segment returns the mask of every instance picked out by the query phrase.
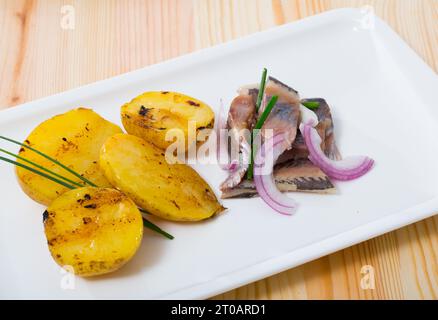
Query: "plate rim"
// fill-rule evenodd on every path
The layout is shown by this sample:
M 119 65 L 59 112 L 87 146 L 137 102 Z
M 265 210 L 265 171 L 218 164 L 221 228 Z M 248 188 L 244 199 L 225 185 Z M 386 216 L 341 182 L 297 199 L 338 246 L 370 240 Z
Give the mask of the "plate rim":
M 151 299 L 205 299 L 292 268 L 386 233 L 435 215 L 438 211 L 438 196 L 424 202 L 359 226 L 292 251 L 226 274 L 204 282 L 195 284 Z M 255 33 L 207 48 L 202 49 L 151 65 L 106 79 L 101 80 L 11 107 L 0 111 L 0 123 L 5 123 L 18 118 L 51 110 L 57 110 L 57 100 L 76 100 L 80 97 L 85 96 L 90 97 L 90 91 L 94 91 L 91 96 L 100 95 L 115 88 L 119 89 L 132 83 L 169 72 L 176 66 L 181 67 L 190 63 L 199 63 L 199 59 L 209 59 L 216 54 L 225 55 L 227 50 L 232 50 L 236 46 L 249 46 L 253 42 L 263 40 L 271 36 L 299 32 L 295 29 L 305 29 L 316 22 L 324 24 L 333 21 L 338 21 L 342 19 L 353 20 L 363 16 L 362 10 L 357 8 L 342 8 L 328 11 L 296 21 Z M 435 73 L 396 32 L 385 22 L 375 15 L 376 29 L 382 32 L 381 36 L 391 39 L 391 45 L 396 45 L 411 62 L 406 68 L 410 71 L 438 84 L 438 77 Z

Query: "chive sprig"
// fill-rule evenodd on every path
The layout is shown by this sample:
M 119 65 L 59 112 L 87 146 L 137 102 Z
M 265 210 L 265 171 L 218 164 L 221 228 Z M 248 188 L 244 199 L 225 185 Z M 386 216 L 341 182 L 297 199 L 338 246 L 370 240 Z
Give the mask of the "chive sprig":
M 10 163 L 23 168 L 29 171 L 39 175 L 50 180 L 70 189 L 74 189 L 77 188 L 61 180 L 57 179 L 50 175 L 33 168 L 13 160 L 3 157 L 0 156 L 0 160 Z
M 69 183 L 78 187 L 82 187 L 85 186 L 81 184 L 65 177 L 36 163 L 18 155 L 8 151 L 1 148 L 0 147 L 0 152 L 7 154 L 23 161 L 24 162 L 28 163 L 35 167 L 48 173 Z
M 87 184 L 94 187 L 98 186 L 92 182 L 73 170 L 66 166 L 61 163 L 55 159 L 36 149 L 32 147 L 27 144 L 2 136 L 0 136 L 0 139 L 2 139 L 13 143 L 19 145 L 32 151 L 38 154 L 59 166 L 72 174 L 80 179 Z
M 268 69 L 264 68 L 262 74 L 260 85 L 259 89 L 258 94 L 256 105 L 256 111 L 258 112 L 260 108 L 264 95 L 265 88 L 267 75 L 267 70 Z
M 0 156 L 0 160 L 17 166 L 48 179 L 69 189 L 74 189 L 78 187 L 84 187 L 84 185 L 69 179 L 38 164 L 19 155 L 0 148 L 0 152 L 7 154 L 34 166 L 32 167 L 20 162 L 4 157 Z M 70 168 L 69 168 L 55 159 L 36 149 L 12 139 L 0 135 L 0 139 L 14 143 L 30 150 L 38 154 L 59 166 L 77 177 L 86 184 L 87 184 L 93 187 L 99 187 L 92 182 Z M 144 227 L 148 228 L 160 234 L 169 239 L 175 239 L 172 235 L 163 230 L 153 223 L 142 216 Z M 139 208 L 140 211 L 144 213 L 149 213 L 143 209 Z
M 253 130 L 260 130 L 274 107 L 278 100 L 278 96 L 275 95 L 271 97 L 271 98 L 262 114 L 259 118 L 255 125 Z M 253 177 L 254 157 L 256 152 L 255 147 L 253 143 L 251 143 L 251 159 L 250 163 L 248 167 L 247 175 L 247 179 L 251 180 Z
M 301 100 L 301 104 L 308 108 L 308 109 L 313 110 L 317 109 L 320 105 L 318 101 L 309 101 Z

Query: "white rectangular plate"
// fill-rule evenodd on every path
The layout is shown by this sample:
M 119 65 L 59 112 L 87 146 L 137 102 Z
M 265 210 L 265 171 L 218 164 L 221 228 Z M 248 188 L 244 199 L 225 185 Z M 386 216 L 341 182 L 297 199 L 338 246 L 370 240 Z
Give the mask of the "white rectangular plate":
M 22 140 L 40 121 L 78 106 L 89 106 L 109 120 L 119 123 L 119 107 L 140 93 L 152 90 L 169 90 L 183 92 L 205 101 L 217 111 L 220 98 L 229 103 L 239 85 L 258 82 L 262 67 L 267 67 L 270 74 L 300 91 L 301 97 L 324 97 L 333 109 L 336 136 L 343 155 L 366 154 L 376 159 L 376 166 L 369 174 L 356 181 L 337 184 L 338 195 L 291 194 L 300 204 L 298 213 L 290 218 L 276 214 L 258 198 L 224 201 L 228 213 L 202 223 L 180 224 L 159 221 L 159 225 L 177 237 L 173 242 L 147 231 L 140 249 L 132 261 L 116 273 L 93 279 L 74 279 L 74 289 L 69 289 L 69 280 L 50 257 L 43 231 L 42 217 L 43 207 L 31 201 L 20 190 L 11 167 L 0 164 L 0 193 L 2 201 L 0 208 L 0 298 L 56 298 L 60 299 L 93 298 L 205 298 L 271 275 L 432 215 L 438 210 L 438 165 L 438 144 L 435 140 L 438 135 L 438 80 L 433 71 L 382 21 L 362 14 L 359 10 L 344 9 L 329 12 L 113 78 L 9 109 L 0 113 L 0 134 Z M 215 164 L 194 166 L 216 191 L 225 174 Z

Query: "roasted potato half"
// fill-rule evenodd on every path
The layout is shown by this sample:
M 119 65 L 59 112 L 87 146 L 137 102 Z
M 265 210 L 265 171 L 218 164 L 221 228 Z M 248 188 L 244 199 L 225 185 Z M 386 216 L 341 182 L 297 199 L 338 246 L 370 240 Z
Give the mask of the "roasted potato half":
M 185 164 L 167 164 L 163 151 L 152 144 L 140 138 L 126 134 L 117 134 L 107 140 L 101 149 L 100 164 L 107 178 L 113 185 L 131 198 L 140 207 L 155 215 L 167 220 L 180 221 L 197 221 L 205 219 L 224 210 L 210 187 L 199 175 L 195 170 Z
M 124 128 L 128 133 L 144 139 L 152 143 L 161 149 L 165 149 L 174 141 L 165 141 L 166 133 L 171 129 L 180 129 L 184 133 L 185 141 L 185 150 L 187 150 L 189 145 L 188 139 L 189 121 L 198 135 L 200 130 L 213 128 L 214 122 L 214 113 L 208 105 L 192 97 L 176 92 L 160 91 L 143 93 L 121 107 L 121 117 Z
M 46 210 L 43 217 L 45 233 L 50 252 L 56 263 L 63 267 L 68 266 L 72 267 L 76 275 L 85 276 L 93 276 L 111 272 L 117 270 L 133 257 L 140 245 L 143 234 L 143 226 L 142 217 L 134 202 L 118 190 L 106 188 L 83 187 L 66 192 L 56 199 Z
M 118 126 L 106 120 L 90 109 L 78 108 L 45 121 L 36 127 L 26 139 L 25 143 L 57 160 L 101 187 L 107 187 L 111 186 L 100 169 L 98 162 L 100 149 L 104 142 L 111 136 L 122 131 Z M 36 201 L 48 205 L 60 195 L 69 189 L 38 175 L 17 166 L 16 171 L 19 183 L 26 194 Z M 19 155 L 76 182 L 81 182 L 81 180 L 43 157 L 25 148 L 21 148 Z

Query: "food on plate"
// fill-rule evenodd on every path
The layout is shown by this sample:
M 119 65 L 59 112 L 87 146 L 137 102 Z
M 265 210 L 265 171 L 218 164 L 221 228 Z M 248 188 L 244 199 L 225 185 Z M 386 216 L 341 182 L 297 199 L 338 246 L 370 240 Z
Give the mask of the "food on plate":
M 329 193 L 334 193 L 336 189 L 329 177 L 309 160 L 303 159 L 298 159 L 275 164 L 274 170 L 274 177 L 277 188 L 283 192 L 299 191 L 316 193 L 320 194 Z M 249 198 L 258 196 L 258 194 L 253 180 L 244 179 L 236 187 L 224 190 L 221 196 L 223 199 L 234 198 Z
M 77 108 L 47 120 L 38 125 L 25 140 L 25 144 L 32 147 L 57 160 L 76 172 L 84 178 L 101 187 L 109 187 L 110 185 L 100 169 L 98 162 L 100 149 L 104 142 L 111 136 L 122 131 L 118 126 L 106 120 L 90 109 L 82 108 Z M 28 170 L 17 166 L 16 172 L 20 185 L 25 193 L 34 200 L 47 206 L 60 195 L 69 189 Z M 43 167 L 63 176 L 81 185 L 83 181 L 79 178 L 41 155 L 23 147 L 19 152 L 19 156 L 30 161 L 37 163 Z M 23 160 L 18 159 L 18 162 L 24 164 Z
M 206 219 L 225 210 L 207 183 L 189 166 L 182 164 L 169 164 L 166 160 L 165 151 L 156 146 L 165 137 L 137 131 L 142 138 L 123 133 L 119 127 L 104 119 L 90 109 L 78 108 L 45 121 L 36 127 L 23 143 L 0 135 L 0 139 L 21 146 L 19 154 L 0 148 L 0 153 L 11 157 L 0 156 L 0 160 L 15 165 L 19 182 L 25 193 L 38 202 L 49 205 L 43 216 L 44 228 L 49 250 L 57 264 L 78 275 L 86 277 L 100 275 L 117 270 L 129 261 L 136 253 L 142 240 L 144 226 L 170 239 L 172 236 L 141 215 L 153 214 L 162 218 L 175 221 L 198 221 Z M 184 134 L 188 134 L 188 126 L 191 121 L 196 122 L 195 131 L 211 128 L 215 117 L 208 106 L 193 98 L 181 94 L 160 92 L 160 96 L 168 94 L 172 101 L 157 97 L 153 92 L 142 96 L 148 109 L 142 105 L 137 115 L 147 118 L 143 124 L 152 122 L 167 129 L 185 129 Z M 122 111 L 124 119 L 130 119 L 129 113 L 135 102 Z M 139 123 L 128 121 L 127 127 L 136 130 Z
M 202 130 L 213 128 L 214 120 L 214 113 L 208 105 L 201 101 L 192 97 L 176 92 L 162 91 L 144 92 L 143 93 L 121 107 L 121 117 L 124 128 L 128 133 L 144 139 L 152 143 L 161 149 L 165 149 L 175 141 L 171 139 L 166 142 L 166 133 L 171 129 L 179 129 L 184 133 L 185 141 L 185 150 L 188 150 L 188 137 L 189 123 L 193 128 L 195 136 Z
M 300 131 L 297 131 L 296 137 L 291 148 L 280 155 L 274 168 L 274 178 L 277 186 L 280 191 L 298 191 L 320 193 L 334 193 L 336 190 L 334 185 L 328 176 L 308 159 L 309 153 L 303 137 Z M 320 98 L 308 99 L 304 101 L 318 103 L 318 107 L 313 110 L 317 117 L 318 124 L 316 128 L 321 137 L 323 137 L 322 147 L 326 155 L 333 160 L 340 160 L 341 157 L 336 145 L 334 138 L 333 122 L 329 106 L 325 100 Z M 235 188 L 223 189 L 222 198 L 240 198 L 257 196 L 257 192 L 253 180 L 246 179 Z
M 267 98 L 274 96 L 278 97 L 277 102 L 263 124 L 260 133 L 262 136 L 261 141 L 265 140 L 263 136 L 267 129 L 273 130 L 273 134 L 285 134 L 287 137 L 287 142 L 282 146 L 283 152 L 290 149 L 296 137 L 300 112 L 300 100 L 297 92 L 274 78 L 270 77 L 265 87 L 265 94 Z M 232 184 L 227 182 L 236 175 L 233 171 L 221 186 L 224 198 L 228 198 L 232 193 L 235 197 L 236 191 L 240 190 L 248 197 L 247 187 L 240 186 L 241 180 L 234 179 Z M 252 104 L 255 108 L 258 91 L 256 88 L 245 88 L 240 90 L 239 97 L 246 96 L 251 96 Z M 245 175 L 248 165 L 243 165 L 235 172 L 244 171 L 241 178 Z M 263 105 L 258 110 L 258 118 L 262 115 L 265 109 Z M 234 117 L 231 113 L 232 109 L 231 107 L 228 117 L 228 121 Z M 249 129 L 253 129 L 257 122 L 253 121 Z
M 374 160 L 366 156 L 352 156 L 338 161 L 334 161 L 325 154 L 321 148 L 322 140 L 316 129 L 311 125 L 304 123 L 300 123 L 300 130 L 303 136 L 309 151 L 309 159 L 322 170 L 334 179 L 344 181 L 356 179 L 367 173 L 374 165 Z
M 220 189 L 229 190 L 239 184 L 246 173 L 248 167 L 251 148 L 251 139 L 250 135 L 240 134 L 241 130 L 246 129 L 251 130 L 255 123 L 256 113 L 256 107 L 255 102 L 251 96 L 247 94 L 241 94 L 233 100 L 230 107 L 227 125 L 230 130 L 230 135 L 233 140 L 233 143 L 238 146 L 239 150 L 238 151 L 242 160 L 242 165 L 232 172 L 222 184 Z M 234 163 L 238 163 L 240 159 L 233 159 Z
M 242 198 L 260 195 L 267 204 L 278 212 L 289 215 L 295 212 L 297 205 L 293 199 L 284 195 L 281 191 L 301 191 L 321 193 L 331 193 L 336 191 L 332 180 L 353 180 L 367 173 L 374 166 L 374 160 L 365 156 L 358 156 L 342 159 L 335 142 L 331 111 L 326 101 L 320 98 L 310 99 L 300 99 L 298 92 L 292 88 L 272 77 L 267 78 L 265 69 L 259 86 L 245 86 L 238 90 L 239 96 L 233 100 L 228 115 L 227 123 L 219 118 L 216 126 L 219 131 L 230 130 L 230 137 L 237 136 L 238 138 L 230 139 L 231 143 L 239 143 L 239 153 L 237 157 L 231 154 L 232 146 L 224 149 L 229 152 L 228 161 L 225 165 L 221 163 L 221 167 L 229 172 L 229 176 L 220 186 L 223 198 Z M 248 112 L 249 106 L 255 111 L 255 118 L 247 122 L 241 119 L 240 124 L 251 130 L 250 139 L 240 134 L 235 134 L 236 115 L 243 115 Z M 221 148 L 218 152 L 218 160 L 222 161 L 224 150 L 223 140 L 228 136 L 223 133 L 218 133 L 218 143 Z M 245 104 L 236 104 L 235 101 L 247 99 L 252 98 Z M 250 151 L 245 146 L 250 144 Z
M 43 217 L 45 234 L 50 252 L 56 263 L 63 267 L 68 266 L 72 267 L 75 274 L 82 276 L 94 276 L 115 271 L 125 264 L 133 257 L 140 245 L 143 234 L 143 228 L 142 217 L 137 207 L 133 201 L 121 192 L 114 189 L 89 187 L 85 187 L 72 190 L 64 193 L 52 202 L 45 212 Z
M 84 185 L 98 187 L 98 186 L 82 176 L 70 168 L 69 168 L 55 159 L 42 152 L 16 140 L 4 136 L 0 136 L 0 140 L 11 142 L 39 155 L 50 161 L 57 166 L 79 178 L 82 183 L 78 183 L 64 176 L 46 168 L 37 163 L 27 159 L 7 150 L 0 148 L 0 153 L 2 153 L 13 157 L 17 160 L 1 156 L 0 157 L 0 161 L 15 165 L 15 166 L 33 173 L 68 189 L 75 189 Z M 143 223 L 145 227 L 169 239 L 174 239 L 174 237 L 160 228 L 156 225 L 144 217 L 143 218 Z M 21 159 L 21 162 L 16 161 Z
M 124 134 L 116 134 L 107 140 L 101 149 L 100 158 L 100 165 L 111 184 L 126 194 L 140 207 L 150 213 L 164 219 L 176 221 L 199 221 L 210 217 L 223 211 L 224 207 L 219 203 L 213 191 L 194 169 L 184 164 L 171 164 L 167 163 L 164 152 L 150 142 L 132 135 Z
M 174 143 L 165 139 L 170 130 L 176 129 L 183 133 L 186 152 L 191 132 L 195 136 L 212 127 L 216 117 L 208 105 L 194 98 L 176 92 L 156 91 L 142 94 L 120 108 L 122 122 L 128 134 L 89 109 L 79 108 L 54 117 L 38 125 L 23 143 L 1 136 L 0 139 L 20 145 L 19 155 L 0 148 L 0 152 L 16 158 L 12 159 L 0 156 L 0 160 L 15 164 L 19 182 L 25 193 L 38 202 L 49 205 L 43 216 L 45 234 L 51 254 L 60 267 L 71 266 L 75 274 L 82 276 L 95 276 L 117 270 L 131 259 L 139 248 L 143 235 L 143 227 L 147 227 L 169 238 L 173 237 L 145 218 L 142 213 L 173 221 L 199 221 L 207 219 L 225 210 L 210 187 L 194 169 L 182 163 L 170 164 L 165 149 Z M 242 87 L 231 103 L 226 120 L 222 104 L 216 124 L 218 143 L 217 156 L 221 166 L 229 175 L 220 186 L 223 198 L 246 198 L 259 195 L 273 210 L 289 216 L 297 210 L 297 202 L 282 192 L 301 191 L 320 193 L 332 193 L 335 189 L 333 181 L 353 180 L 367 173 L 374 166 L 374 160 L 365 156 L 341 157 L 335 142 L 333 121 L 330 108 L 324 98 L 301 99 L 297 91 L 273 77 L 268 77 L 265 68 L 260 85 Z

